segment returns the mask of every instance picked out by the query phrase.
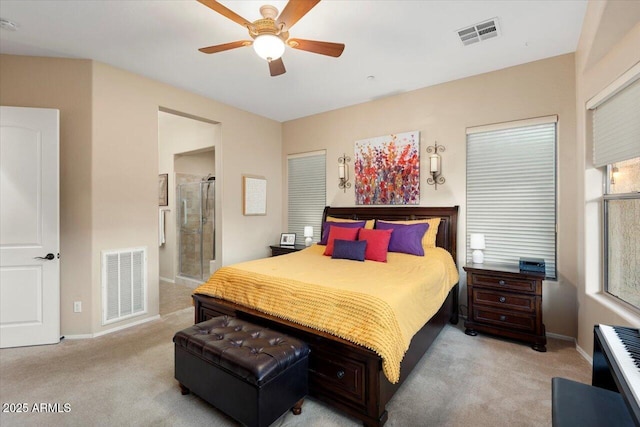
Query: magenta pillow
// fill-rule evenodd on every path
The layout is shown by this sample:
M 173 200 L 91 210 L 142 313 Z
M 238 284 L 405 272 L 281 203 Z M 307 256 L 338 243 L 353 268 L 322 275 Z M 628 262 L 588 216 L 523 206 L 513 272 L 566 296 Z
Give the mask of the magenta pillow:
M 338 226 L 331 225 L 329 228 L 328 239 L 324 253 L 324 255 L 331 256 L 333 252 L 334 242 L 336 239 L 352 241 L 355 241 L 358 234 L 358 228 L 353 228 Z
M 332 256 L 333 259 L 344 259 L 360 261 L 364 262 L 365 258 L 365 253 L 367 245 L 367 241 L 351 241 L 338 239 L 334 239 L 334 246 Z
M 328 240 L 329 232 L 329 227 L 333 225 L 333 226 L 337 226 L 345 228 L 361 228 L 365 227 L 366 221 L 348 222 L 333 222 L 329 221 L 323 223 L 323 227 L 321 241 L 318 243 L 321 245 L 326 245 Z
M 389 244 L 393 230 L 391 229 L 379 229 L 377 230 L 365 229 L 364 228 L 359 230 L 358 240 L 367 242 L 365 254 L 365 259 L 380 262 L 387 262 L 387 256 Z
M 424 256 L 424 250 L 422 244 L 422 239 L 429 226 L 429 223 L 420 223 L 408 225 L 402 224 L 396 224 L 388 222 L 376 222 L 376 229 L 387 230 L 393 230 L 389 244 L 388 252 L 398 252 L 421 256 Z

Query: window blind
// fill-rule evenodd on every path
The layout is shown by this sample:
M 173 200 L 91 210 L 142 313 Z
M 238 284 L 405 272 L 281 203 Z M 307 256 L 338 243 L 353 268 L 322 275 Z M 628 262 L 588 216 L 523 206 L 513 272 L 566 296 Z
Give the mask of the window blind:
M 312 226 L 314 233 L 313 239 L 315 243 L 320 241 L 321 226 L 323 210 L 326 204 L 326 154 L 322 151 L 288 156 L 288 232 L 296 234 L 296 244 L 304 244 L 305 239 L 303 234 L 305 226 Z
M 467 236 L 473 233 L 485 234 L 486 243 L 485 262 L 518 264 L 520 257 L 545 259 L 547 278 L 556 278 L 556 120 L 552 122 L 521 127 L 515 122 L 516 127 L 475 133 L 467 132 Z M 471 261 L 472 252 L 469 248 L 469 238 L 467 237 L 467 261 Z
M 597 107 L 593 112 L 593 135 L 594 145 L 593 162 L 596 167 L 600 167 L 640 156 L 640 78 Z

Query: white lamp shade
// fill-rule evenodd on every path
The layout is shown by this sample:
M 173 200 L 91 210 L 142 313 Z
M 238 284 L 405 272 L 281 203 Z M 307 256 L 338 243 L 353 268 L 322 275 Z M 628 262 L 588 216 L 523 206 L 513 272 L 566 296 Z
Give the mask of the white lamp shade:
M 306 246 L 310 246 L 312 243 L 313 231 L 313 227 L 311 226 L 306 226 L 304 227 L 304 231 L 303 233 L 305 237 L 305 244 Z
M 470 248 L 475 250 L 476 249 L 485 249 L 485 238 L 484 234 L 476 234 L 472 233 L 471 235 L 470 233 Z
M 313 237 L 313 227 L 311 226 L 305 226 L 304 229 L 304 237 Z
M 281 57 L 285 50 L 284 42 L 278 36 L 268 34 L 257 36 L 253 42 L 253 47 L 256 53 L 262 58 L 268 60 L 275 60 Z

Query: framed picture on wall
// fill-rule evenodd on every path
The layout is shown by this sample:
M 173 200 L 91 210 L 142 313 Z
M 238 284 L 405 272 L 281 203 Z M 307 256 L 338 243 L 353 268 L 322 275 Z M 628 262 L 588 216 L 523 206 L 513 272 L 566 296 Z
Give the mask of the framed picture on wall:
M 168 174 L 160 174 L 159 177 L 159 206 L 168 206 Z
M 242 187 L 243 193 L 243 215 L 266 215 L 266 196 L 267 182 L 265 178 L 260 176 L 243 175 L 242 179 L 243 179 Z
M 281 238 L 280 245 L 283 246 L 294 246 L 295 244 L 295 240 L 296 234 L 294 233 L 281 233 Z

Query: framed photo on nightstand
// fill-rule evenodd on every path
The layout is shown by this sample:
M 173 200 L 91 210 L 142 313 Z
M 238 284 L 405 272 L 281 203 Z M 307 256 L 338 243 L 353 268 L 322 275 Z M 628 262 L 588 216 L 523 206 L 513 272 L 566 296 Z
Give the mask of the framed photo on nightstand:
M 282 233 L 281 236 L 280 245 L 287 246 L 291 246 L 295 245 L 295 240 L 296 234 L 294 233 Z

